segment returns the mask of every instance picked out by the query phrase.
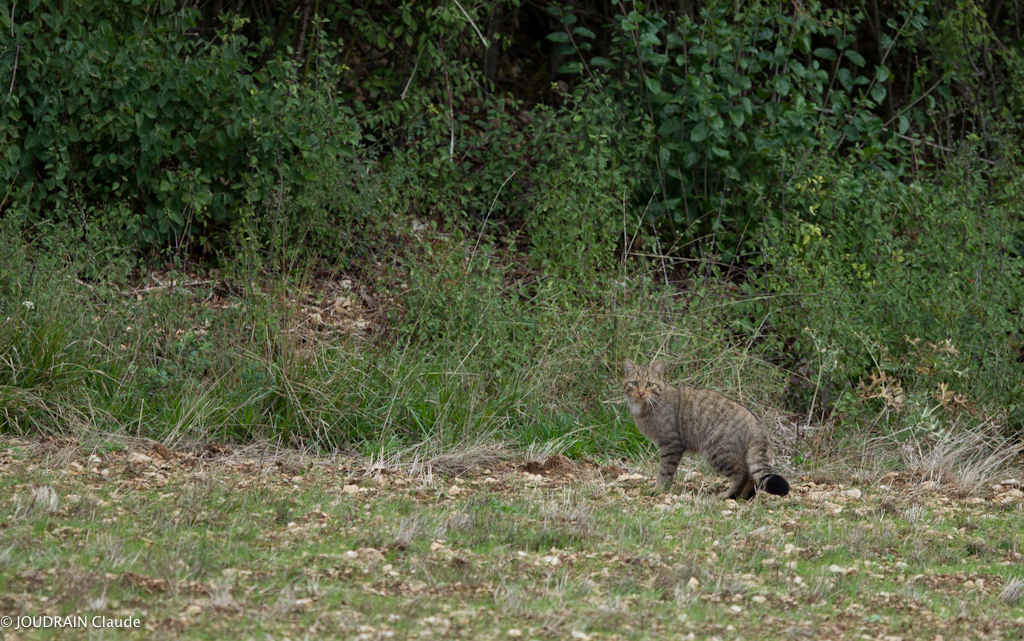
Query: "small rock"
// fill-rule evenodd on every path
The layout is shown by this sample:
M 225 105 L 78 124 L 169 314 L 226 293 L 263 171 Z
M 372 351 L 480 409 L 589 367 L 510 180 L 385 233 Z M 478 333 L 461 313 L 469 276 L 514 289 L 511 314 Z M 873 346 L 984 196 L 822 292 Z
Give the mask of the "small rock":
M 853 488 L 852 489 L 846 490 L 842 492 L 842 495 L 854 499 L 860 499 L 862 495 L 861 489 Z
M 921 483 L 921 489 L 936 489 L 938 485 L 935 481 L 929 480 Z
M 359 485 L 344 485 L 343 489 L 344 493 L 349 494 L 359 494 Z
M 361 548 L 356 552 L 360 558 L 369 565 L 375 565 L 384 561 L 385 557 L 380 551 L 374 548 Z
M 128 462 L 138 464 L 143 464 L 151 462 L 152 458 L 146 455 L 139 452 L 132 452 L 128 457 Z
M 690 589 L 695 589 L 699 586 L 699 582 L 697 578 L 695 577 L 691 577 L 688 582 L 687 584 Z
M 522 631 L 517 628 L 511 628 L 506 632 L 507 636 L 517 638 L 522 636 Z
M 632 480 L 643 480 L 645 477 L 641 474 L 633 474 L 625 473 L 619 475 L 616 479 L 617 482 L 622 482 Z
M 759 595 L 755 595 L 750 599 L 756 603 L 761 604 L 765 603 L 767 600 L 765 596 Z

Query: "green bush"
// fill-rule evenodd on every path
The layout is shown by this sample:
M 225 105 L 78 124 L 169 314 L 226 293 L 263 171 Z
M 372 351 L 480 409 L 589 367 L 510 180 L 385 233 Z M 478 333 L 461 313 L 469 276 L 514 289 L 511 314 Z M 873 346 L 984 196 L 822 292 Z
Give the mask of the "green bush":
M 0 74 L 13 80 L 0 120 L 0 149 L 7 160 L 0 169 L 0 179 L 9 186 L 9 202 L 18 203 L 28 226 L 44 219 L 66 220 L 86 237 L 94 226 L 107 230 L 109 244 L 137 249 L 162 248 L 213 250 L 245 207 L 264 206 L 264 200 L 301 187 L 311 176 L 300 172 L 298 162 L 351 143 L 358 128 L 325 93 L 295 83 L 295 64 L 283 61 L 256 68 L 253 60 L 257 51 L 229 25 L 208 41 L 193 37 L 199 12 L 166 0 L 129 5 L 119 2 L 33 2 L 4 7 L 2 29 L 13 33 L 0 50 Z
M 1017 170 L 1007 167 L 995 199 L 991 199 L 989 167 L 966 148 L 955 166 L 931 176 L 905 176 L 898 167 L 882 164 L 864 164 L 817 155 L 797 169 L 788 189 L 786 217 L 771 216 L 765 236 L 765 269 L 754 283 L 771 295 L 754 304 L 758 311 L 736 325 L 752 332 L 767 316 L 776 349 L 804 360 L 805 376 L 814 384 L 833 388 L 832 399 L 853 393 L 853 386 L 884 374 L 895 377 L 905 390 L 930 398 L 946 389 L 962 393 L 990 413 L 1008 412 L 1013 429 L 1021 429 L 1022 372 L 1019 346 L 1024 332 L 1020 312 L 1024 303 L 1024 258 L 1013 246 L 1024 229 L 1024 212 L 1014 195 L 1021 185 Z M 784 344 L 788 336 L 797 338 L 796 343 Z

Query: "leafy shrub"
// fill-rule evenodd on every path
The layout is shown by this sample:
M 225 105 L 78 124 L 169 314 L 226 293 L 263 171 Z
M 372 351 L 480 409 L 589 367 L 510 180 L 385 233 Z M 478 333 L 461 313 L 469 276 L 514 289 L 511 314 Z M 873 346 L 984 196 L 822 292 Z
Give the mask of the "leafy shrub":
M 107 228 L 111 244 L 139 248 L 162 247 L 214 249 L 215 235 L 228 229 L 245 206 L 261 205 L 271 194 L 301 187 L 310 176 L 300 173 L 295 161 L 351 141 L 356 128 L 333 100 L 294 82 L 295 64 L 283 61 L 255 69 L 251 45 L 227 27 L 210 41 L 195 38 L 197 11 L 166 0 L 129 6 L 119 2 L 39 2 L 18 4 L 5 13 L 3 29 L 13 33 L 0 54 L 0 74 L 12 80 L 12 91 L 4 105 L 0 144 L 7 161 L 0 169 L 0 179 L 13 188 L 10 200 L 21 203 L 29 225 L 47 217 L 71 221 L 86 235 L 93 224 Z
M 758 311 L 739 324 L 751 332 L 763 318 L 769 317 L 777 348 L 804 360 L 805 376 L 819 386 L 834 387 L 833 400 L 853 391 L 853 385 L 886 375 L 895 377 L 906 390 L 934 397 L 941 406 L 955 393 L 963 393 L 982 410 L 982 399 L 997 399 L 1010 414 L 1010 423 L 1020 430 L 1021 384 L 1024 380 L 1019 347 L 1024 330 L 1019 312 L 1024 304 L 1024 257 L 1014 251 L 1015 238 L 1023 231 L 1020 205 L 1011 197 L 990 201 L 988 167 L 966 148 L 955 166 L 931 178 L 906 176 L 898 167 L 882 164 L 866 165 L 819 155 L 799 169 L 786 194 L 790 205 L 785 218 L 771 218 L 765 241 L 766 270 L 754 282 L 772 295 L 754 304 Z M 1013 193 L 1020 181 L 1009 170 L 1003 193 Z M 782 344 L 786 337 L 798 337 L 794 343 Z

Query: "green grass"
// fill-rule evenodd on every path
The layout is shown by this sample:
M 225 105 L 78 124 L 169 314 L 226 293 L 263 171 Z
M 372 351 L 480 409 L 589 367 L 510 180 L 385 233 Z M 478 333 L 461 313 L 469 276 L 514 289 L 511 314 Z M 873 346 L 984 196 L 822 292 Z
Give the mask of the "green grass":
M 1024 577 L 1024 502 L 1010 484 L 965 498 L 950 485 L 933 488 L 904 473 L 883 475 L 856 487 L 821 475 L 796 479 L 790 498 L 763 497 L 741 504 L 711 498 L 725 484 L 700 465 L 662 497 L 644 495 L 654 462 L 639 463 L 649 478 L 618 481 L 619 470 L 563 461 L 562 474 L 530 475 L 509 459 L 466 462 L 460 475 L 436 467 L 430 476 L 371 466 L 366 459 L 321 459 L 254 449 L 219 458 L 187 453 L 146 460 L 126 449 L 96 454 L 69 442 L 5 438 L 0 444 L 0 491 L 8 498 L 0 509 L 0 616 L 137 617 L 143 628 L 117 637 L 266 638 L 333 636 L 355 639 L 445 637 L 504 640 L 517 629 L 524 638 L 797 638 L 1012 639 L 1024 634 L 1024 599 L 1016 582 Z M 18 631 L 16 638 L 86 638 L 94 629 Z
M 366 303 L 359 283 L 340 276 L 250 283 L 247 288 L 219 274 L 150 273 L 144 281 L 81 283 L 70 268 L 55 263 L 47 275 L 27 279 L 28 267 L 14 273 L 25 279 L 16 295 L 0 296 L 1 312 L 7 314 L 0 340 L 1 432 L 79 437 L 110 433 L 157 440 L 171 447 L 190 442 L 272 440 L 292 445 L 390 455 L 429 442 L 432 447 L 459 449 L 472 442 L 504 442 L 526 447 L 542 442 L 573 456 L 639 456 L 649 447 L 617 404 L 621 358 L 669 357 L 681 381 L 711 384 L 763 409 L 776 406 L 786 374 L 782 369 L 765 362 L 725 331 L 719 302 L 689 317 L 679 317 L 672 292 L 587 301 L 576 299 L 513 300 L 487 279 L 462 274 L 463 281 L 450 281 L 449 298 L 475 301 L 455 311 L 442 297 L 412 295 L 375 308 Z M 649 311 L 652 299 L 662 312 Z

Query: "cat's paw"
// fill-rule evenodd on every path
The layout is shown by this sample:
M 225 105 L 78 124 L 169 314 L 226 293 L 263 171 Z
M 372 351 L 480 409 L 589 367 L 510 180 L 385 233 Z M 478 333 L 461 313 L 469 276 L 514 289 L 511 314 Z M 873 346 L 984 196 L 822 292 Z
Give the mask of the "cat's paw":
M 669 489 L 667 485 L 661 485 L 657 484 L 647 489 L 646 494 L 649 496 L 655 496 L 663 494 Z

